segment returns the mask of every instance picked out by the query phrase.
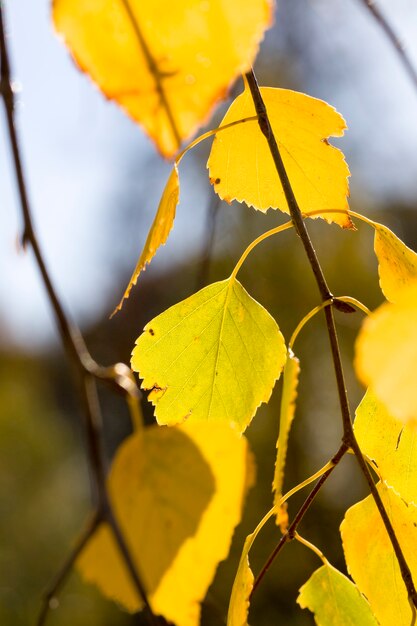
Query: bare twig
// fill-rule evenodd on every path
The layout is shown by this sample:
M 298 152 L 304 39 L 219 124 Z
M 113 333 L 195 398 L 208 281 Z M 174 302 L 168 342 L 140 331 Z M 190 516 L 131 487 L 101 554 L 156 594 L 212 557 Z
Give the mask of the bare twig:
M 38 617 L 37 626 L 43 626 L 54 599 L 55 599 L 58 592 L 65 582 L 76 560 L 96 531 L 100 523 L 99 515 L 95 511 L 87 521 L 86 525 L 77 539 L 72 550 L 59 570 L 54 578 L 50 583 L 44 594 L 41 609 Z
M 246 74 L 258 118 L 260 128 L 266 139 L 282 185 L 294 227 L 302 242 L 316 280 L 323 302 L 330 299 L 331 303 L 324 308 L 328 333 L 335 372 L 343 425 L 343 444 L 348 448 L 352 448 L 362 473 L 365 477 L 392 544 L 409 597 L 417 608 L 417 594 L 409 567 L 404 556 L 393 527 L 354 434 L 342 364 L 335 322 L 332 307 L 333 297 L 329 289 L 319 261 L 311 241 L 304 221 L 285 168 L 255 76 L 253 70 Z
M 291 524 L 282 536 L 280 541 L 270 555 L 255 579 L 251 595 L 252 596 L 275 559 L 281 551 L 285 544 L 289 542 L 295 538 L 296 531 L 304 516 L 314 502 L 315 498 L 330 475 L 341 460 L 348 450 L 348 446 L 343 443 L 332 459 L 333 466 L 324 473 L 317 482 L 296 514 Z
M 407 73 L 415 88 L 417 89 L 417 72 L 408 55 L 402 42 L 399 38 L 390 24 L 381 12 L 374 0 L 359 0 L 371 14 L 382 29 L 394 47 Z
M 92 493 L 96 503 L 89 532 L 84 533 L 72 551 L 56 579 L 55 590 L 59 587 L 65 578 L 67 571 L 93 534 L 96 527 L 100 522 L 105 521 L 110 525 L 117 545 L 125 562 L 139 596 L 144 604 L 150 623 L 155 624 L 156 620 L 149 603 L 143 583 L 127 547 L 125 540 L 113 512 L 106 486 L 106 471 L 102 443 L 102 421 L 96 386 L 95 378 L 101 378 L 115 385 L 130 397 L 138 397 L 138 391 L 134 389 L 135 383 L 121 363 L 111 368 L 103 368 L 95 363 L 89 354 L 79 329 L 68 320 L 51 280 L 34 230 L 14 119 L 14 97 L 11 79 L 10 65 L 5 33 L 2 2 L 0 2 L 0 17 L 1 93 L 5 106 L 8 133 L 11 146 L 23 221 L 22 244 L 31 246 L 55 317 L 59 333 L 70 361 L 78 374 L 80 397 L 84 406 L 84 418 L 87 435 L 87 446 L 89 463 L 92 480 Z M 39 625 L 45 620 L 49 606 L 49 600 L 43 607 Z

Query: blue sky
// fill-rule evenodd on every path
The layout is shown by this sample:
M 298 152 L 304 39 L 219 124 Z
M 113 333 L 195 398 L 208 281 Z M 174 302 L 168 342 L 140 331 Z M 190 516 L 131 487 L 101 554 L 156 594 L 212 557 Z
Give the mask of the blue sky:
M 66 50 L 54 33 L 50 21 L 49 2 L 15 0 L 5 3 L 13 70 L 19 89 L 16 112 L 35 223 L 49 267 L 67 309 L 79 323 L 109 312 L 103 310 L 103 303 L 114 286 L 113 255 L 105 253 L 113 230 L 127 241 L 129 252 L 137 245 L 137 255 L 147 233 L 130 233 L 127 223 L 115 229 L 117 207 L 112 206 L 112 199 L 123 193 L 126 165 L 134 159 L 136 171 L 151 167 L 160 174 L 160 179 L 140 207 L 149 225 L 170 166 L 160 162 L 151 145 L 139 129 L 114 105 L 105 100 L 91 82 L 76 70 Z M 347 119 L 350 129 L 346 138 L 338 143 L 347 154 L 353 175 L 353 193 L 359 191 L 371 209 L 388 197 L 417 198 L 417 96 L 386 39 L 363 9 L 359 0 L 290 0 L 306 14 L 306 35 L 310 40 L 307 63 L 294 69 L 305 90 L 334 104 Z M 18 253 L 16 243 L 21 227 L 7 142 L 0 145 L 0 268 L 0 341 L 34 348 L 55 340 L 53 321 L 31 254 Z M 179 215 L 170 249 L 166 248 L 159 255 L 159 264 L 168 263 L 186 247 L 197 247 L 202 235 L 204 207 L 199 200 L 199 185 L 193 189 L 190 185 L 186 203 L 195 211 L 193 229 L 187 229 L 188 221 Z M 412 0 L 380 3 L 406 44 L 410 54 L 417 64 L 417 4 Z M 282 53 L 284 46 L 279 40 L 288 24 L 285 2 L 280 0 L 276 26 L 267 39 L 267 47 Z M 133 266 L 136 258 L 123 258 L 124 265 Z M 2 137 L 6 136 L 2 115 Z

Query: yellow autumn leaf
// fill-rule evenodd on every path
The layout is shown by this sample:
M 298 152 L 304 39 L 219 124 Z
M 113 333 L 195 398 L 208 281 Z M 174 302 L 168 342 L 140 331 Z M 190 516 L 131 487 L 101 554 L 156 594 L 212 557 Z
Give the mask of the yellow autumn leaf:
M 388 301 L 395 302 L 403 289 L 417 282 L 417 254 L 409 248 L 389 229 L 385 226 L 375 222 L 371 222 L 375 229 L 374 249 L 378 259 L 378 267 L 381 290 Z
M 274 504 L 277 508 L 277 524 L 285 530 L 287 519 L 286 509 L 278 506 L 283 494 L 282 493 L 286 457 L 288 445 L 288 438 L 295 412 L 295 405 L 300 367 L 298 358 L 289 349 L 287 359 L 283 373 L 283 385 L 281 401 L 280 414 L 279 436 L 277 442 L 277 454 L 273 484 L 274 498 Z
M 175 164 L 167 182 L 159 204 L 157 212 L 146 240 L 145 245 L 122 298 L 112 315 L 121 310 L 124 300 L 129 297 L 130 291 L 136 283 L 142 271 L 146 269 L 146 265 L 150 263 L 158 248 L 166 242 L 173 225 L 177 206 L 179 201 L 180 185 L 177 164 Z
M 342 136 L 346 126 L 345 121 L 337 111 L 325 102 L 295 91 L 264 87 L 261 91 L 289 179 L 302 213 L 307 216 L 313 212 L 318 212 L 313 217 L 322 217 L 329 222 L 335 222 L 346 228 L 353 226 L 347 213 L 324 213 L 328 209 L 344 211 L 348 209 L 347 199 L 349 170 L 342 153 L 327 142 L 329 136 Z M 210 180 L 219 196 L 226 201 L 238 200 L 264 212 L 271 208 L 277 208 L 285 212 L 289 212 L 284 193 L 266 140 L 257 124 L 247 124 L 225 130 L 215 136 L 208 163 Z M 235 99 L 222 121 L 222 125 L 256 114 L 249 88 L 246 84 L 244 92 Z
M 152 426 L 128 438 L 118 450 L 109 475 L 109 494 L 132 554 L 143 579 L 153 611 L 180 626 L 195 626 L 199 625 L 200 605 L 214 576 L 218 563 L 227 556 L 235 526 L 239 523 L 246 490 L 253 479 L 253 471 L 245 437 L 240 437 L 229 428 L 218 424 L 188 423 L 178 427 L 168 428 Z M 77 567 L 84 579 L 97 585 L 106 596 L 115 600 L 131 612 L 140 610 L 141 604 L 108 528 L 104 524 L 97 532 L 77 561 Z
M 232 277 L 226 280 L 212 284 L 165 311 L 147 324 L 132 353 L 132 367 L 143 378 L 142 389 L 151 390 L 148 398 L 155 406 L 155 415 L 158 423 L 171 425 L 185 421 L 207 421 L 228 423 L 241 433 L 247 427 L 260 404 L 268 401 L 274 385 L 284 366 L 286 358 L 286 349 L 284 340 L 275 321 L 264 308 L 251 297 L 237 280 Z
M 178 0 L 174 3 L 163 0 L 144 2 L 136 0 L 53 0 L 53 17 L 56 29 L 63 37 L 79 67 L 88 74 L 108 98 L 117 102 L 135 120 L 139 122 L 164 156 L 174 156 L 182 141 L 191 135 L 207 118 L 216 102 L 224 97 L 230 84 L 236 76 L 248 70 L 254 60 L 265 30 L 272 21 L 272 0 L 245 0 L 244 4 L 237 0 Z
M 361 594 L 356 586 L 344 575 L 328 563 L 327 563 L 313 573 L 309 580 L 301 587 L 297 602 L 301 608 L 307 608 L 314 613 L 317 626 L 377 626 L 377 622 L 366 599 Z
M 361 592 L 365 595 L 380 626 L 410 626 L 412 615 L 407 592 L 391 543 L 372 496 L 371 495 L 348 510 L 341 525 L 342 539 L 348 570 Z M 392 489 L 379 482 L 378 489 L 393 526 L 414 580 L 417 580 L 417 508 L 412 505 L 407 505 Z
M 417 394 L 416 383 L 417 361 L 417 284 L 401 291 L 397 298 L 395 303 L 384 303 L 365 320 L 356 342 L 355 370 L 358 376 L 364 385 L 372 390 L 380 401 L 384 403 L 393 417 L 405 423 L 417 423 Z
M 250 602 L 250 596 L 253 588 L 254 576 L 250 568 L 248 554 L 255 537 L 254 533 L 247 536 L 241 556 L 237 572 L 232 589 L 229 605 L 227 620 L 227 626 L 247 626 L 248 614 Z
M 363 453 L 373 460 L 377 465 L 381 478 L 399 494 L 402 499 L 417 506 L 417 431 L 409 425 L 404 425 L 390 415 L 386 408 L 369 389 L 357 409 L 354 425 L 356 437 Z

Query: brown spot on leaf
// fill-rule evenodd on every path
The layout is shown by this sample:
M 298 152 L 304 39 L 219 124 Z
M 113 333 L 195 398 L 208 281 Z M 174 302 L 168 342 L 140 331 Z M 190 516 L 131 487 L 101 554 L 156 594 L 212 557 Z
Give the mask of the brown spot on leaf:
M 154 330 L 151 328 L 149 328 L 149 332 L 151 336 L 154 336 L 155 334 Z

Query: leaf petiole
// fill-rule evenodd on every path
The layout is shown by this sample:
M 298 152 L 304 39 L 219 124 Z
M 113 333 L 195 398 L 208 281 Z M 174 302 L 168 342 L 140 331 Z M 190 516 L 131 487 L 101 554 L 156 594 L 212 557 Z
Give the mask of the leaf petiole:
M 320 558 L 324 565 L 330 565 L 329 561 L 327 559 L 319 548 L 304 538 L 296 531 L 294 534 L 294 539 L 308 548 L 312 551 Z
M 260 243 L 269 237 L 284 231 L 292 227 L 293 226 L 292 221 L 288 221 L 283 224 L 279 226 L 269 230 L 262 234 L 253 241 L 249 245 L 245 250 L 238 261 L 230 277 L 230 280 L 234 280 L 237 274 L 250 252 Z
M 317 306 L 308 313 L 299 323 L 293 333 L 290 339 L 289 344 L 289 348 L 293 349 L 294 344 L 299 334 L 308 321 L 314 317 L 315 315 L 326 307 L 332 304 L 335 300 L 351 304 L 362 311 L 367 315 L 370 315 L 370 310 L 362 303 L 356 299 L 352 297 L 348 296 L 334 296 L 334 297 L 325 301 L 321 304 Z

